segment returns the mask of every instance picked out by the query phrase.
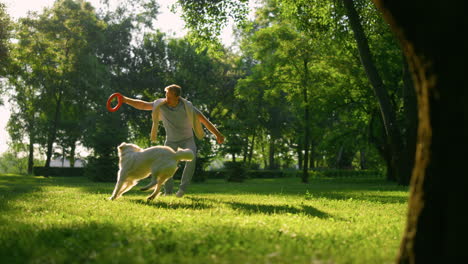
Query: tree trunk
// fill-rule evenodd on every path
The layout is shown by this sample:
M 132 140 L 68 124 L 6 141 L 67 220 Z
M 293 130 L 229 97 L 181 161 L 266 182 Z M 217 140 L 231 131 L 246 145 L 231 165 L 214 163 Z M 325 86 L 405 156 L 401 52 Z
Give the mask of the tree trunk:
M 246 164 L 247 160 L 248 153 L 249 147 L 249 137 L 247 134 L 246 139 L 243 149 L 243 164 Z
M 264 168 L 268 168 L 268 158 L 267 160 L 266 155 L 267 157 L 264 144 L 261 144 L 262 153 L 264 164 Z
M 252 139 L 250 148 L 248 156 L 248 165 L 251 166 L 252 164 L 253 151 L 255 146 L 255 138 L 256 134 L 254 129 L 254 132 L 252 136 Z
M 34 160 L 34 137 L 32 131 L 32 129 L 30 129 L 29 132 L 29 146 L 28 163 L 27 172 L 30 176 L 31 175 L 33 174 Z
M 303 166 L 303 153 L 302 140 L 303 139 L 299 138 L 299 141 L 297 145 L 296 152 L 297 150 L 298 162 L 298 166 L 299 170 L 302 170 Z
M 360 170 L 364 170 L 367 169 L 366 153 L 365 150 L 361 149 L 360 148 L 359 154 L 360 152 Z
M 304 69 L 303 92 L 303 98 L 305 107 L 304 112 L 304 129 L 305 133 L 304 138 L 304 145 L 303 143 L 304 149 L 303 166 L 302 181 L 304 183 L 308 183 L 308 171 L 309 151 L 310 131 L 308 123 L 309 123 L 309 109 L 308 90 L 309 78 L 308 61 L 304 59 Z
M 46 160 L 45 167 L 49 169 L 52 155 L 53 147 L 53 143 L 55 142 L 56 134 L 60 116 L 62 94 L 60 90 L 58 97 L 56 101 L 56 106 L 55 110 L 54 119 L 51 125 L 50 126 L 49 133 L 47 141 L 47 147 Z
M 418 115 L 419 121 L 417 133 L 416 157 L 410 184 L 409 208 L 406 227 L 397 261 L 401 263 L 458 263 L 468 259 L 468 252 L 466 248 L 466 237 L 468 236 L 467 217 L 461 204 L 468 200 L 468 181 L 466 175 L 466 160 L 468 116 L 468 100 L 466 70 L 466 62 L 468 58 L 468 42 L 460 31 L 468 29 L 468 19 L 466 19 L 466 1 L 445 1 L 443 5 L 436 1 L 374 0 L 388 22 L 400 40 L 403 49 L 406 55 L 416 90 L 418 102 Z
M 313 147 L 312 147 L 314 144 L 312 141 L 309 148 L 310 153 L 309 156 L 309 167 L 310 169 L 314 169 L 315 167 L 315 156 L 314 154 Z
M 343 153 L 343 150 L 344 148 L 342 144 L 338 152 L 335 164 L 335 168 L 339 168 L 340 166 Z
M 269 169 L 276 169 L 275 156 L 275 141 L 273 137 L 271 137 L 269 144 Z
M 70 161 L 70 167 L 73 168 L 75 167 L 75 156 L 76 146 L 76 142 L 74 142 L 71 146 L 69 159 Z
M 401 152 L 401 136 L 397 126 L 396 115 L 394 108 L 391 103 L 390 98 L 376 67 L 369 46 L 368 42 L 361 24 L 359 16 L 355 8 L 352 0 L 343 0 L 344 5 L 349 19 L 349 23 L 353 31 L 356 40 L 361 61 L 367 76 L 373 88 L 374 93 L 379 103 L 380 109 L 388 141 L 389 149 L 391 158 L 390 163 L 392 167 L 392 172 L 396 173 L 400 172 L 399 165 L 400 167 L 402 161 Z M 404 184 L 404 175 L 397 175 L 394 176 L 400 184 Z
M 396 181 L 395 174 L 393 171 L 393 167 L 391 163 L 391 154 L 389 150 L 388 144 L 386 139 L 387 137 L 384 131 L 381 132 L 383 139 L 373 134 L 373 127 L 378 122 L 374 119 L 378 118 L 380 119 L 378 124 L 382 124 L 381 115 L 377 114 L 375 112 L 371 114 L 371 119 L 369 123 L 369 141 L 375 145 L 380 155 L 386 163 L 386 181 Z M 379 129 L 385 130 L 383 126 Z
M 415 89 L 411 77 L 405 57 L 403 55 L 403 90 L 404 112 L 405 120 L 404 125 L 406 129 L 404 135 L 404 141 L 402 152 L 402 162 L 400 168 L 400 175 L 402 175 L 402 185 L 408 185 L 410 181 L 410 177 L 414 163 L 416 147 L 417 125 L 417 105 Z

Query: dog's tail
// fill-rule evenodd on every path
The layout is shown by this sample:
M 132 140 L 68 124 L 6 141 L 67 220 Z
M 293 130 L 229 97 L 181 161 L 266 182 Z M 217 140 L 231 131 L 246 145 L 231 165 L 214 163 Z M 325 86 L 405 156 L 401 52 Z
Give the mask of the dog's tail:
M 175 158 L 179 161 L 190 161 L 194 159 L 194 154 L 192 150 L 188 149 L 184 149 L 178 148 L 178 149 L 175 154 Z

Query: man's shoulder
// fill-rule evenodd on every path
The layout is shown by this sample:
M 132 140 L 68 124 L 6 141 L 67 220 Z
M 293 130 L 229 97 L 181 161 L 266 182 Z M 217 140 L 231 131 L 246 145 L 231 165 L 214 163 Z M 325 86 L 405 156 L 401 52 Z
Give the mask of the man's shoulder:
M 196 108 L 195 107 L 192 102 L 186 99 L 181 97 L 181 101 L 185 104 L 184 105 L 188 106 L 192 108 Z
M 160 106 L 166 102 L 165 99 L 166 98 L 160 98 L 153 101 L 153 110 Z

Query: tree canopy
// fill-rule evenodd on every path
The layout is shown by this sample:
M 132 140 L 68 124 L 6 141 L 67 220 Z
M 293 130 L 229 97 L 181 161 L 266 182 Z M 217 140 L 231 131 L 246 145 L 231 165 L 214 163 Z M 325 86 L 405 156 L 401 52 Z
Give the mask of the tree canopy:
M 189 32 L 185 38 L 174 39 L 156 30 L 157 2 L 148 0 L 124 1 L 118 8 L 97 10 L 84 0 L 58 0 L 52 7 L 18 20 L 12 35 L 18 41 L 6 43 L 13 46 L 6 74 L 15 107 L 8 127 L 14 142 L 28 141 L 32 164 L 35 150 L 46 154 L 46 167 L 53 155 L 64 155 L 74 160 L 78 145 L 90 149 L 90 163 L 96 167 L 103 162 L 115 166 L 116 158 L 115 147 L 122 141 L 134 142 L 144 147 L 150 146 L 148 134 L 151 129 L 150 114 L 126 106 L 114 113 L 106 112 L 104 105 L 109 95 L 114 92 L 148 101 L 164 96 L 163 87 L 176 82 L 183 87 L 183 96 L 192 101 L 228 138 L 220 147 L 211 140 L 199 141 L 201 157 L 244 163 L 245 167 L 274 169 L 293 168 L 302 170 L 302 181 L 307 182 L 308 170 L 317 168 L 368 169 L 387 171 L 388 179 L 405 184 L 402 171 L 394 161 L 395 154 L 406 150 L 406 142 L 410 140 L 407 128 L 411 121 L 409 110 L 415 104 L 405 85 L 403 56 L 387 25 L 380 17 L 374 6 L 368 1 L 355 1 L 353 7 L 372 58 L 372 63 L 379 76 L 390 105 L 389 114 L 395 117 L 398 145 L 390 139 L 383 108 L 362 62 L 363 56 L 344 1 L 333 2 L 315 1 L 264 1 L 252 19 L 247 19 L 248 1 L 179 1 Z M 234 54 L 216 38 L 229 19 L 238 22 L 237 35 L 240 50 Z

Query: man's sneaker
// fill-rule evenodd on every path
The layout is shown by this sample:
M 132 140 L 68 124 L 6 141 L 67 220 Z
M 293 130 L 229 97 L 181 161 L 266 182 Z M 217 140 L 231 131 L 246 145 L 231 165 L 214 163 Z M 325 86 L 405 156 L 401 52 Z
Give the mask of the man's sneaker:
M 180 198 L 184 196 L 185 192 L 184 191 L 179 189 L 176 194 L 176 197 Z

